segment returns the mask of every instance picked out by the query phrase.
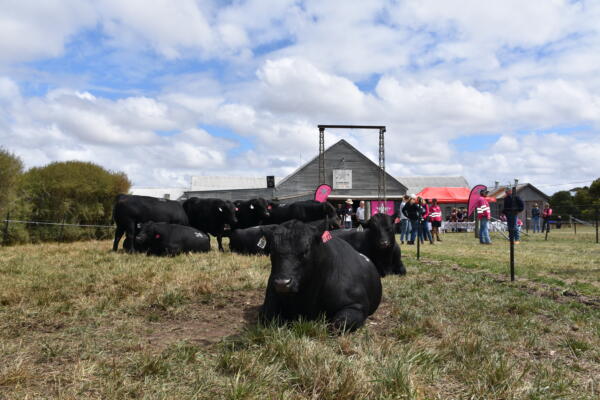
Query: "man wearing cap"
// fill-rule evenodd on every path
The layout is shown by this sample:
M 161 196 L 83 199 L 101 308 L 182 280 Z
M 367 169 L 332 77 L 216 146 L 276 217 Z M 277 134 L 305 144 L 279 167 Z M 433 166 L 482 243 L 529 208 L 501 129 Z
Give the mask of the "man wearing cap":
M 346 203 L 346 207 L 344 209 L 343 214 L 343 218 L 344 226 L 347 230 L 352 228 L 352 221 L 353 209 L 352 207 L 353 203 L 352 199 L 348 199 L 344 202 Z
M 520 233 L 517 228 L 517 220 L 518 214 L 524 210 L 524 203 L 520 197 L 513 192 L 512 188 L 508 187 L 505 190 L 505 195 L 503 209 L 502 213 L 506 216 L 509 233 L 509 238 L 513 240 L 515 244 L 520 244 Z
M 480 223 L 479 238 L 481 244 L 491 244 L 491 241 L 489 233 L 489 229 L 490 209 L 489 203 L 486 198 L 488 192 L 485 188 L 480 191 L 480 198 L 477 200 L 476 207 L 477 216 Z

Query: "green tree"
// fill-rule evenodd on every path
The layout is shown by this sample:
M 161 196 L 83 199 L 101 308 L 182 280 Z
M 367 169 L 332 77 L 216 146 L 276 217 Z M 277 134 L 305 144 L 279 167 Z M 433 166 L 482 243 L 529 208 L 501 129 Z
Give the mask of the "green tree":
M 55 162 L 42 167 L 31 168 L 23 176 L 21 187 L 21 200 L 29 209 L 29 218 L 36 221 L 66 222 L 76 224 L 95 224 L 106 225 L 111 224 L 112 208 L 115 196 L 120 193 L 127 193 L 131 185 L 126 175 L 119 172 L 110 172 L 99 166 L 89 162 L 70 161 L 66 162 Z M 56 227 L 47 227 L 41 228 L 33 226 L 31 230 L 39 240 L 55 239 L 57 235 Z M 60 234 L 71 240 L 78 239 L 95 231 L 88 229 L 69 228 L 64 231 L 60 229 Z
M 576 215 L 578 210 L 575 205 L 573 197 L 570 191 L 560 191 L 555 193 L 551 196 L 550 203 L 553 209 L 553 215 L 561 215 L 565 220 L 568 215 Z
M 0 146 L 0 216 L 4 217 L 12 204 L 15 200 L 19 179 L 23 171 L 23 164 L 20 158 Z

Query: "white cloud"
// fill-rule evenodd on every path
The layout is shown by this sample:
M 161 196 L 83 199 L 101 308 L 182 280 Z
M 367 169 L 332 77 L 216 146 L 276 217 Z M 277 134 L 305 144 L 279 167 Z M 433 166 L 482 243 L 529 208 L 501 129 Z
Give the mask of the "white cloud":
M 235 173 L 283 175 L 317 154 L 317 123 L 385 124 L 388 128 L 386 135 L 388 170 L 396 174 L 464 174 L 476 181 L 519 178 L 543 181 L 576 180 L 596 174 L 600 115 L 600 78 L 596 72 L 600 57 L 600 4 L 588 1 L 546 0 L 491 2 L 463 0 L 405 2 L 359 1 L 346 2 L 251 0 L 223 4 L 215 1 L 65 1 L 7 1 L 0 3 L 0 37 L 9 38 L 0 44 L 0 139 L 31 166 L 54 160 L 87 159 L 128 172 L 137 184 L 154 185 L 181 182 L 191 174 L 231 171 Z M 122 70 L 134 69 L 142 77 L 133 94 L 113 100 L 93 90 L 102 85 L 104 54 L 111 54 L 110 63 L 128 60 Z M 327 145 L 343 137 L 374 159 L 378 152 L 375 132 L 333 131 L 327 133 Z M 500 135 L 496 143 L 476 153 L 461 152 L 451 141 L 485 135 Z M 68 46 L 75 46 L 72 56 L 78 74 L 40 63 L 34 67 L 19 62 L 60 57 Z M 78 60 L 78 40 L 98 51 L 99 60 Z M 558 126 L 574 127 L 574 134 L 521 134 L 525 131 L 547 131 Z M 206 133 L 209 125 L 230 131 L 226 140 Z M 31 95 L 31 87 L 44 86 L 46 78 L 52 83 L 47 94 Z M 93 41 L 80 33 L 86 28 L 94 31 Z

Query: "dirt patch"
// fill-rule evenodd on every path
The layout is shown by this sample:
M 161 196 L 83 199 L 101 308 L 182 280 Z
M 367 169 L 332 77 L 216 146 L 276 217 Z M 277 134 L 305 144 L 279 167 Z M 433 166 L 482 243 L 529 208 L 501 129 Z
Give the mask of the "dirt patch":
M 589 306 L 596 308 L 600 308 L 600 298 L 583 295 L 572 290 L 551 286 L 543 283 L 527 280 L 520 278 L 514 284 L 516 287 L 526 291 L 527 293 L 541 297 L 549 298 L 558 302 L 565 303 L 574 301 Z M 480 270 L 476 270 L 463 267 L 457 264 L 452 264 L 452 269 L 456 271 L 466 272 L 471 274 L 476 273 L 490 278 L 499 283 L 506 284 L 511 284 L 510 277 L 501 274 L 497 274 Z M 425 264 L 436 265 L 443 263 L 437 260 L 420 260 Z
M 264 298 L 264 290 L 233 291 L 224 293 L 220 296 L 209 301 L 189 305 L 176 315 L 169 314 L 165 311 L 164 317 L 158 322 L 148 322 L 147 328 L 151 333 L 145 335 L 140 336 L 147 346 L 160 349 L 177 342 L 184 341 L 205 347 L 213 346 L 224 338 L 238 334 L 246 327 L 256 323 L 260 306 Z

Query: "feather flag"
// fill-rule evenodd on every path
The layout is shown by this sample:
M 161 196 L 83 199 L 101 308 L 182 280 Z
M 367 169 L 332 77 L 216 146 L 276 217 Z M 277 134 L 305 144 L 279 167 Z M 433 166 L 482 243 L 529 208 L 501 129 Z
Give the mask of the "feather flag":
M 476 208 L 478 200 L 482 197 L 480 193 L 481 190 L 487 190 L 487 186 L 483 185 L 477 185 L 472 188 L 472 189 L 469 196 L 468 205 L 468 216 L 472 216 L 471 215 Z
M 332 187 L 326 184 L 323 184 L 318 187 L 315 192 L 314 199 L 319 202 L 325 202 L 332 191 Z

